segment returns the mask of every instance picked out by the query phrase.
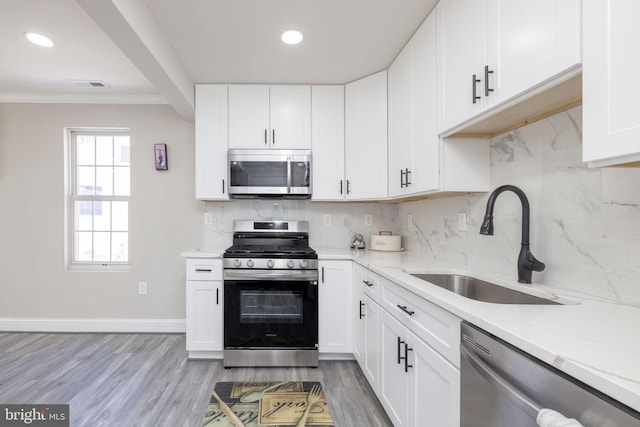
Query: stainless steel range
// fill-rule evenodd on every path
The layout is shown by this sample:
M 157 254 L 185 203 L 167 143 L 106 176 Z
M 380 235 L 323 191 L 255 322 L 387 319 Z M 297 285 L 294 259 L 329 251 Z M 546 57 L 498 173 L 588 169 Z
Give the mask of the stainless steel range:
M 317 253 L 308 244 L 309 225 L 307 221 L 234 221 L 233 232 L 233 245 L 226 250 L 223 256 L 224 290 L 224 367 L 257 366 L 318 366 L 318 278 Z

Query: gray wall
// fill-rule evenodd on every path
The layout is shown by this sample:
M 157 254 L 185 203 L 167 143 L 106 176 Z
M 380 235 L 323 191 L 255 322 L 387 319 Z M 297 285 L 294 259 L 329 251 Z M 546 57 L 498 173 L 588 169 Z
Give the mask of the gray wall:
M 193 124 L 183 120 L 168 106 L 13 104 L 0 104 L 0 286 L 2 293 L 0 300 L 0 317 L 53 318 L 136 318 L 183 319 L 185 311 L 184 262 L 178 255 L 182 250 L 202 244 L 201 203 L 195 201 L 193 170 L 194 161 Z M 131 128 L 131 160 L 130 250 L 131 268 L 128 272 L 91 273 L 66 271 L 64 259 L 64 207 L 65 201 L 63 127 L 111 127 Z M 166 143 L 168 147 L 169 171 L 155 171 L 153 143 Z M 148 281 L 149 295 L 137 295 L 137 281 Z

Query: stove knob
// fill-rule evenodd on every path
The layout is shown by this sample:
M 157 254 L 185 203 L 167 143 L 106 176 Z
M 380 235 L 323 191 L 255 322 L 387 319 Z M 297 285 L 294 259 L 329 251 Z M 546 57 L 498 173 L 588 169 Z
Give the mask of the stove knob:
M 266 264 L 268 268 L 273 268 L 274 266 L 274 261 L 272 260 L 268 260 Z
M 247 267 L 251 268 L 252 267 L 254 266 L 254 261 L 250 259 L 251 260 L 247 260 Z
M 289 268 L 293 268 L 295 264 L 293 260 L 289 260 L 287 263 L 287 267 Z
M 239 268 L 241 265 L 241 261 L 238 259 L 236 259 L 233 264 L 235 266 L 233 267 Z
M 300 267 L 303 268 L 307 268 L 308 266 L 308 261 L 306 260 L 301 260 L 300 263 Z

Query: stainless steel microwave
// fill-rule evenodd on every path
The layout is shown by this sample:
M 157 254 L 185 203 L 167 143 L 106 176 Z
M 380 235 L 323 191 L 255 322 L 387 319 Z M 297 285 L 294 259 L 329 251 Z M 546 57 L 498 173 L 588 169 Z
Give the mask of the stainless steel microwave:
M 249 149 L 229 149 L 228 154 L 228 192 L 231 197 L 242 198 L 274 197 L 287 198 L 310 198 L 312 193 L 312 179 L 311 175 L 312 157 L 310 150 Z

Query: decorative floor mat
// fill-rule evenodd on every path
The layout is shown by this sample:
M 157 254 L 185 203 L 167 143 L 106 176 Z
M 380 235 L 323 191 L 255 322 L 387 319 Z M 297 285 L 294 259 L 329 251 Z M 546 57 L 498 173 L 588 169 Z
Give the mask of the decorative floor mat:
M 247 427 L 270 426 L 275 427 L 294 426 L 298 427 L 305 426 L 334 426 L 332 418 L 320 382 L 315 382 L 279 381 L 281 382 L 220 382 L 215 385 L 202 426 L 213 427 Z

